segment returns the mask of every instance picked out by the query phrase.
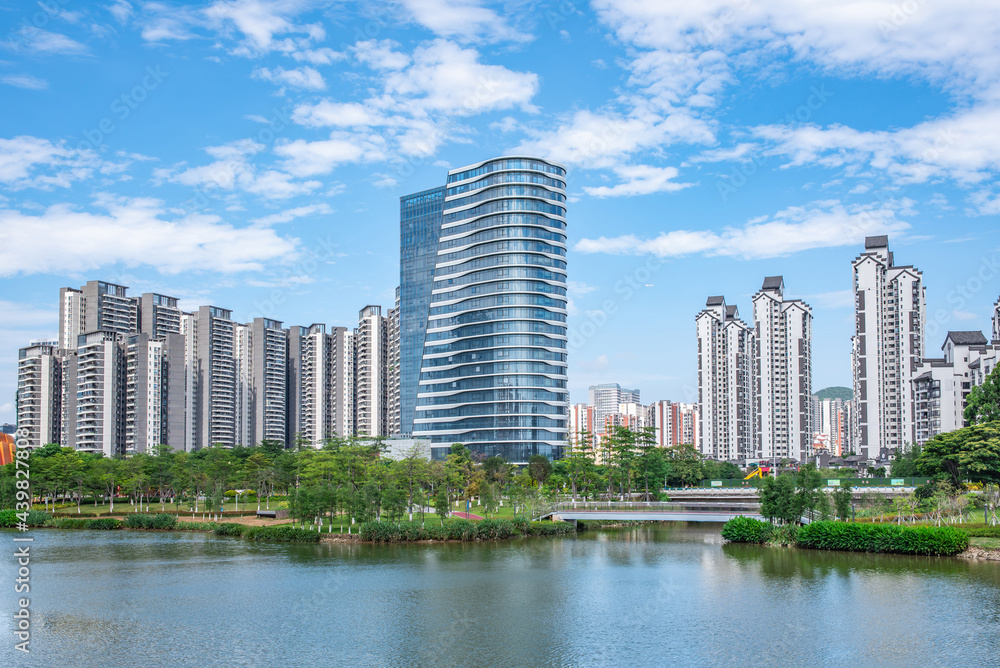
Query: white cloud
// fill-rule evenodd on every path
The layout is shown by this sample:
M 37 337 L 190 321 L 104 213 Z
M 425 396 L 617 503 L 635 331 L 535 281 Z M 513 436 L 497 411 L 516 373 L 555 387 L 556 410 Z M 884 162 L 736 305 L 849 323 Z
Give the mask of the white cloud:
M 676 191 L 694 185 L 689 183 L 678 183 L 672 180 L 677 177 L 679 172 L 675 167 L 657 167 L 646 165 L 615 167 L 615 172 L 623 182 L 611 187 L 606 186 L 594 187 L 585 187 L 584 191 L 591 196 L 606 197 L 644 195 L 659 192 L 667 192 Z
M 17 190 L 29 187 L 47 189 L 54 187 L 69 187 L 72 182 L 89 178 L 95 171 L 104 165 L 93 151 L 72 149 L 66 146 L 65 142 L 54 143 L 46 139 L 29 136 L 18 136 L 10 139 L 0 138 L 0 183 L 5 184 L 9 189 Z
M 529 37 L 510 27 L 503 17 L 476 0 L 401 0 L 417 22 L 442 37 L 459 39 L 463 41 L 484 40 L 525 40 Z
M 326 88 L 326 84 L 321 74 L 313 68 L 307 66 L 296 69 L 285 69 L 280 66 L 272 69 L 262 67 L 254 70 L 252 77 L 283 85 L 309 90 L 321 90 Z
M 294 259 L 299 240 L 277 235 L 273 230 L 261 227 L 239 228 L 222 221 L 218 216 L 198 215 L 168 219 L 163 202 L 150 198 L 128 199 L 101 195 L 96 202 L 99 212 L 78 211 L 68 204 L 53 205 L 39 213 L 27 213 L 9 209 L 0 211 L 0 275 L 7 276 L 47 273 L 65 274 L 91 271 L 117 263 L 132 266 L 146 265 L 168 274 L 205 271 L 226 273 L 257 270 L 274 263 Z
M 0 321 L 4 327 L 13 329 L 46 327 L 58 322 L 59 315 L 56 308 L 42 308 L 32 304 L 18 303 L 0 299 Z
M 393 50 L 400 45 L 392 40 L 368 40 L 357 42 L 351 49 L 357 59 L 372 68 L 382 70 L 397 70 L 406 67 L 410 62 L 410 57 L 403 53 Z
M 328 65 L 345 58 L 344 54 L 327 47 L 318 48 L 292 52 L 291 55 L 295 61 L 306 62 L 315 65 Z
M 647 114 L 627 116 L 611 113 L 595 113 L 588 110 L 581 110 L 560 121 L 554 130 L 527 131 L 531 137 L 512 149 L 513 152 L 547 156 L 559 162 L 590 168 L 603 168 L 617 166 L 635 152 L 656 148 L 676 142 L 687 143 L 714 143 L 713 132 L 707 123 L 683 111 L 663 117 Z
M 333 211 L 330 206 L 324 203 L 308 205 L 290 209 L 251 220 L 250 222 L 262 226 L 267 226 L 280 223 L 287 223 L 297 218 L 319 214 L 329 214 Z
M 386 93 L 406 99 L 405 105 L 416 105 L 426 111 L 437 111 L 460 116 L 518 107 L 527 112 L 536 111 L 530 102 L 539 89 L 539 78 L 535 73 L 513 71 L 502 66 L 479 63 L 479 53 L 473 49 L 463 48 L 451 42 L 439 39 L 414 51 L 411 66 L 404 70 L 390 73 L 386 80 Z
M 244 39 L 239 46 L 232 51 L 235 55 L 255 56 L 272 51 L 291 52 L 308 49 L 312 42 L 323 38 L 326 34 L 320 25 L 296 25 L 292 19 L 306 8 L 306 3 L 296 0 L 225 0 L 216 2 L 204 11 L 209 25 L 225 33 L 234 30 L 242 34 Z M 304 34 L 305 38 L 293 39 L 276 39 L 277 35 Z
M 334 132 L 330 139 L 309 142 L 301 139 L 281 144 L 274 151 L 285 159 L 282 167 L 290 173 L 297 176 L 307 176 L 328 173 L 341 164 L 382 160 L 386 157 L 384 139 L 375 134 L 366 135 Z
M 954 0 L 948 3 L 921 2 L 901 3 L 896 0 L 873 0 L 846 3 L 841 0 L 816 0 L 806 3 L 795 0 L 771 0 L 765 3 L 722 0 L 597 0 L 594 4 L 602 20 L 613 28 L 619 38 L 642 48 L 671 53 L 705 53 L 716 50 L 732 53 L 751 49 L 764 59 L 787 50 L 797 58 L 850 75 L 862 73 L 888 75 L 917 74 L 950 86 L 962 86 L 975 94 L 988 77 L 995 84 L 1000 67 L 995 50 L 995 36 L 1000 28 L 1000 15 L 993 4 L 977 0 Z
M 384 125 L 387 121 L 381 112 L 369 105 L 351 102 L 347 103 L 339 103 L 325 100 L 313 105 L 300 105 L 293 111 L 293 120 L 297 123 L 310 127 L 354 127 Z
M 244 139 L 224 145 L 208 147 L 204 150 L 217 161 L 206 165 L 183 168 L 174 167 L 154 170 L 154 178 L 193 187 L 231 191 L 241 190 L 268 199 L 283 199 L 312 192 L 322 185 L 319 181 L 296 182 L 291 179 L 299 173 L 290 173 L 272 169 L 263 171 L 251 162 L 251 157 L 263 150 L 263 145 L 248 139 Z
M 43 90 L 49 87 L 48 82 L 44 80 L 29 74 L 11 74 L 0 76 L 0 82 L 8 85 L 31 90 Z
M 845 205 L 835 200 L 813 202 L 805 207 L 790 207 L 770 216 L 749 221 L 741 227 L 729 227 L 720 232 L 680 230 L 663 233 L 652 239 L 641 239 L 631 234 L 612 238 L 582 239 L 574 248 L 579 252 L 627 255 L 653 254 L 662 257 L 678 257 L 694 254 L 741 257 L 745 259 L 765 258 L 785 255 L 806 250 L 860 244 L 866 236 L 878 234 L 897 234 L 909 229 L 909 224 L 897 218 L 897 214 L 907 210 L 911 204 L 907 201 L 889 202 L 878 205 Z
M 124 0 L 116 0 L 113 4 L 106 6 L 105 9 L 114 16 L 114 17 L 119 23 L 123 24 L 127 23 L 133 12 L 132 4 Z
M 1000 135 L 995 130 L 1000 124 L 1000 106 L 985 105 L 949 117 L 930 120 L 912 127 L 891 131 L 859 131 L 839 124 L 823 128 L 812 125 L 794 127 L 779 125 L 762 126 L 754 129 L 755 135 L 771 144 L 769 153 L 788 157 L 787 166 L 818 165 L 833 168 L 845 168 L 850 175 L 869 169 L 879 170 L 900 184 L 924 183 L 932 180 L 951 179 L 967 184 L 985 181 L 1000 168 Z
M 87 54 L 91 51 L 87 46 L 62 34 L 39 29 L 32 26 L 24 28 L 18 31 L 9 38 L 9 43 L 15 48 L 23 46 L 29 50 L 45 54 L 62 55 L 82 55 Z

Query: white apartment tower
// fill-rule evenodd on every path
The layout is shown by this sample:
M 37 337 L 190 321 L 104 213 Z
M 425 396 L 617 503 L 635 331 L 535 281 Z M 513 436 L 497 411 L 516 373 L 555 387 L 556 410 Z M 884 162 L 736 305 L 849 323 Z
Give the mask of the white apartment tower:
M 722 461 L 755 455 L 754 338 L 754 331 L 740 319 L 737 307 L 726 303 L 723 296 L 708 297 L 705 309 L 696 316 L 698 343 L 698 366 L 700 421 L 698 445 L 702 455 Z
M 122 453 L 124 449 L 124 350 L 122 334 L 110 331 L 96 331 L 80 335 L 77 348 L 75 443 L 77 450 L 89 452 L 101 452 L 109 458 Z
M 234 352 L 236 324 L 231 317 L 231 311 L 213 306 L 201 306 L 195 316 L 193 327 L 193 358 L 192 371 L 196 383 L 194 402 L 194 449 L 206 448 L 216 444 L 227 446 L 236 446 L 236 368 Z
M 640 403 L 640 390 L 623 388 L 617 383 L 606 383 L 589 387 L 589 405 L 593 407 L 593 419 L 591 427 L 595 434 L 604 434 L 608 416 L 617 412 L 622 404 Z
M 855 295 L 856 330 L 852 342 L 852 364 L 855 402 L 857 407 L 855 431 L 861 453 L 871 456 L 890 451 L 917 440 L 914 410 L 914 391 L 911 380 L 924 355 L 925 293 L 921 272 L 912 266 L 895 264 L 893 254 L 888 250 L 888 236 L 866 237 L 864 252 L 853 261 L 853 279 Z
M 149 452 L 158 445 L 168 445 L 177 451 L 185 448 L 185 339 L 178 333 L 168 333 L 160 339 L 145 332 L 129 335 L 125 343 L 124 450 L 127 454 Z
M 56 342 L 37 342 L 19 350 L 18 361 L 17 406 L 17 426 L 29 448 L 40 447 L 51 442 L 61 442 L 60 423 L 62 396 L 62 366 Z
M 387 435 L 400 435 L 401 427 L 400 365 L 401 343 L 399 295 L 399 288 L 396 288 L 396 307 L 389 310 L 387 320 L 387 387 L 386 391 Z
M 766 459 L 774 457 L 796 459 L 802 462 L 808 454 L 812 443 L 811 412 L 811 337 L 812 317 L 811 308 L 800 300 L 784 299 L 783 277 L 765 277 L 761 290 L 753 298 L 755 337 L 756 433 L 755 456 Z
M 252 374 L 251 378 L 253 435 L 248 445 L 255 445 L 264 440 L 280 442 L 285 447 L 287 436 L 286 412 L 287 408 L 287 380 L 288 336 L 280 321 L 264 318 L 256 318 L 251 325 L 252 357 Z
M 162 339 L 169 334 L 178 334 L 181 330 L 181 320 L 182 312 L 178 307 L 176 298 L 154 293 L 143 293 L 139 301 L 139 315 L 140 327 L 137 331 L 148 334 L 155 339 Z
M 387 394 L 388 324 L 387 319 L 381 315 L 381 307 L 369 305 L 360 310 L 359 323 L 354 336 L 354 374 L 355 388 L 354 411 L 354 431 L 356 435 L 379 436 L 387 435 Z

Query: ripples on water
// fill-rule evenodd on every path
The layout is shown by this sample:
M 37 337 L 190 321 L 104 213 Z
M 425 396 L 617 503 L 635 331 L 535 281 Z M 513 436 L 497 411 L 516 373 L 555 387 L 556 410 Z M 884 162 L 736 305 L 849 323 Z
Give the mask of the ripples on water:
M 947 559 L 835 553 L 722 544 L 718 526 L 676 526 L 583 533 L 573 538 L 541 538 L 482 544 L 396 545 L 262 545 L 192 533 L 35 531 L 32 567 L 33 651 L 28 662 L 7 645 L 0 660 L 7 665 L 68 666 L 363 665 L 386 666 L 525 666 L 792 665 L 997 665 L 1000 661 L 1000 564 Z M 3 576 L 10 583 L 13 572 L 7 559 Z

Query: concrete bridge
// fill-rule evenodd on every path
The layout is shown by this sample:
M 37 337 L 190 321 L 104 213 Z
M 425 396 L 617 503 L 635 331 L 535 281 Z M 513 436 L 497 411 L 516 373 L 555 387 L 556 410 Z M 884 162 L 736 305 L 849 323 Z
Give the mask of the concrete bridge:
M 759 503 L 685 503 L 663 502 L 592 502 L 566 502 L 556 504 L 539 513 L 537 519 L 549 518 L 569 521 L 584 520 L 626 520 L 704 522 L 723 523 L 737 516 L 742 516 L 763 519 L 759 512 Z

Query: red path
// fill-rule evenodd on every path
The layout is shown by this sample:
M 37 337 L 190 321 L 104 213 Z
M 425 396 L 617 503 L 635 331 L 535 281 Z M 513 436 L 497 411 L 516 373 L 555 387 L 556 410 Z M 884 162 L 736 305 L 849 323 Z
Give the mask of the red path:
M 474 514 L 461 512 L 452 512 L 451 514 L 456 517 L 464 519 L 475 520 L 484 520 L 485 518 Z

